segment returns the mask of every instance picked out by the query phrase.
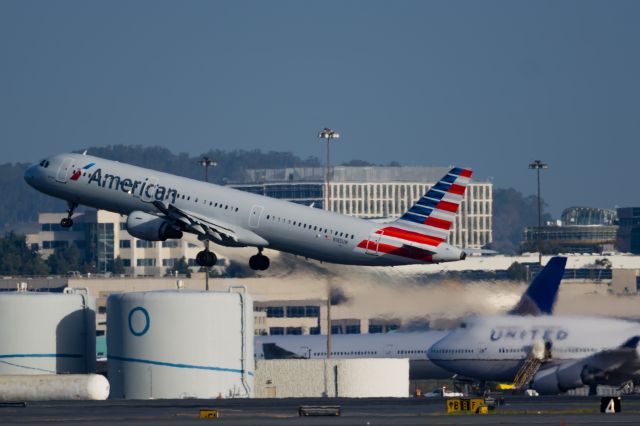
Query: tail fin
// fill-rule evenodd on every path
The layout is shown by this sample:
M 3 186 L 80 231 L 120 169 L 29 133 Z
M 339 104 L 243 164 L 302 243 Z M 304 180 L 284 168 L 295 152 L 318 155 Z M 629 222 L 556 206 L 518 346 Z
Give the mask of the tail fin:
M 552 257 L 545 267 L 536 276 L 518 303 L 509 313 L 512 315 L 536 315 L 552 314 L 560 283 L 563 276 L 567 260 L 567 257 Z
M 433 186 L 406 212 L 395 222 L 398 227 L 410 228 L 432 237 L 440 242 L 446 241 L 448 234 L 465 192 L 472 174 L 472 170 L 455 167 Z

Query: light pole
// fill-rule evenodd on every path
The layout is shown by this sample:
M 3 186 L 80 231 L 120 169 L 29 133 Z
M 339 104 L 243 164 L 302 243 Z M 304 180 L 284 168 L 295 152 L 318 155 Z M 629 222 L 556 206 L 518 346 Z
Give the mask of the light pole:
M 208 167 L 215 167 L 218 163 L 206 156 L 203 156 L 197 163 L 204 167 L 205 174 L 204 177 L 205 182 L 208 182 Z M 207 266 L 205 276 L 205 290 L 209 292 L 209 278 L 210 268 L 211 267 Z M 209 247 L 209 240 L 205 238 L 205 247 L 207 251 Z
M 340 134 L 329 128 L 325 127 L 320 133 L 319 131 L 318 137 L 322 139 L 326 139 L 326 161 L 325 180 L 325 184 L 327 193 L 325 210 L 331 210 L 331 202 L 330 179 L 330 141 L 333 139 L 339 139 Z
M 539 264 L 542 265 L 541 258 L 542 260 L 541 235 L 541 202 L 540 179 L 540 170 L 548 168 L 547 164 L 539 160 L 536 160 L 528 165 L 529 169 L 535 169 L 537 173 L 537 190 L 538 212 L 538 220 L 537 239 L 537 243 L 539 254 Z
M 213 160 L 206 156 L 203 156 L 197 163 L 204 167 L 205 175 L 205 182 L 208 182 L 208 168 L 217 166 L 217 162 Z
M 318 133 L 318 138 L 326 140 L 326 162 L 325 177 L 326 199 L 325 210 L 331 210 L 330 170 L 330 142 L 334 139 L 339 139 L 340 135 L 339 133 L 327 127 Z M 327 283 L 327 358 L 331 358 L 332 344 L 332 331 L 331 308 L 331 284 L 329 280 Z

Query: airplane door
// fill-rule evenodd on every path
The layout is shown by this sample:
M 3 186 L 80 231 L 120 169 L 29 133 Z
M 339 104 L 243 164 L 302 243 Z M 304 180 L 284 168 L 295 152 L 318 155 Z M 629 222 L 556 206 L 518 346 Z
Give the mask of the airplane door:
M 307 346 L 302 346 L 304 347 L 300 347 L 300 354 L 304 356 L 305 358 L 310 359 L 311 357 L 311 348 Z
M 157 188 L 158 179 L 154 177 L 150 177 L 146 182 L 145 186 L 140 196 L 141 201 L 148 202 L 153 202 Z M 134 196 L 136 195 L 134 192 Z M 138 193 L 138 191 L 135 192 Z
M 66 183 L 68 178 L 70 174 L 70 170 L 72 166 L 73 160 L 72 158 L 64 158 L 64 159 L 59 168 L 56 175 L 56 181 L 60 182 L 61 183 Z
M 394 345 L 392 344 L 386 344 L 384 348 L 384 355 L 389 356 L 393 355 Z
M 377 232 L 372 232 L 369 237 L 367 241 L 366 250 L 365 248 L 365 253 L 370 255 L 377 256 L 379 255 L 379 243 L 384 231 L 382 230 L 380 234 L 375 233 Z
M 254 205 L 250 213 L 249 220 L 249 226 L 252 228 L 258 228 L 260 221 L 260 219 L 264 210 L 264 206 Z

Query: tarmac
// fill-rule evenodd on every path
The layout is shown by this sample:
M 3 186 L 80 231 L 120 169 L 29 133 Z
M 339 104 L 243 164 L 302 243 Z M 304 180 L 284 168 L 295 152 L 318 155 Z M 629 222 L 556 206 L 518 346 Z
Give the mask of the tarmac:
M 640 424 L 640 396 L 625 396 L 622 400 L 622 412 L 614 414 L 600 414 L 600 397 L 541 397 L 505 396 L 505 404 L 486 414 L 447 414 L 445 398 L 366 398 L 360 399 L 328 398 L 184 400 L 128 400 L 27 402 L 24 406 L 19 402 L 14 404 L 0 403 L 0 425 L 52 425 L 61 424 L 84 425 L 177 425 L 188 424 L 247 425 L 354 425 L 364 426 L 385 425 L 554 425 L 607 425 L 618 424 L 635 425 Z M 341 415 L 329 417 L 300 417 L 298 413 L 299 406 L 319 406 L 323 405 L 340 406 Z M 217 410 L 219 417 L 207 419 L 199 418 L 202 409 Z

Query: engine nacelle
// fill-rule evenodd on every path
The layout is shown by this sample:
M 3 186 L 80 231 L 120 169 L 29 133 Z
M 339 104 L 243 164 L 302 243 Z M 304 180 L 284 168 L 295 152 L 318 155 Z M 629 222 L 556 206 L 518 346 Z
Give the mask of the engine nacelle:
M 541 371 L 536 374 L 531 385 L 538 393 L 548 395 L 554 395 L 572 389 L 591 384 L 596 377 L 590 373 L 588 375 L 588 365 L 584 362 L 576 362 L 568 365 L 550 368 Z
M 184 236 L 182 232 L 164 219 L 160 217 L 140 211 L 134 211 L 129 214 L 127 221 L 127 230 L 129 234 L 137 238 L 149 241 L 164 241 L 168 239 L 178 239 Z

